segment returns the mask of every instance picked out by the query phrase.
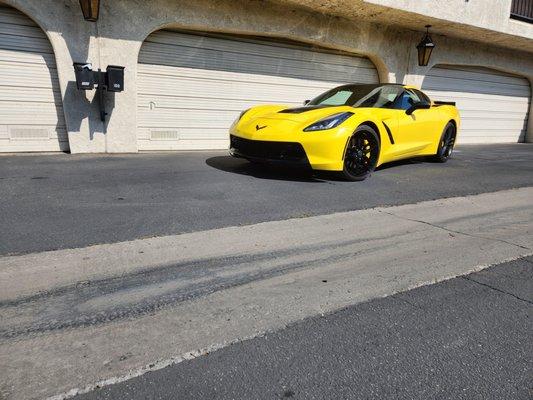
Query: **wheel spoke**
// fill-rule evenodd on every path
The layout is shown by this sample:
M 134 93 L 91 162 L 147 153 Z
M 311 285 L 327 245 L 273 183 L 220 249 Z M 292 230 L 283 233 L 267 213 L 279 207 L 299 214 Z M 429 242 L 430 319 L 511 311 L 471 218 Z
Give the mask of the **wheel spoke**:
M 348 170 L 354 174 L 357 175 L 363 174 L 370 171 L 377 161 L 379 149 L 378 144 L 374 136 L 366 132 L 361 132 L 350 139 L 346 156 L 345 165 Z
M 441 152 L 440 154 L 444 157 L 447 158 L 452 154 L 454 145 L 455 143 L 455 130 L 451 125 L 445 132 L 442 138 L 440 146 Z

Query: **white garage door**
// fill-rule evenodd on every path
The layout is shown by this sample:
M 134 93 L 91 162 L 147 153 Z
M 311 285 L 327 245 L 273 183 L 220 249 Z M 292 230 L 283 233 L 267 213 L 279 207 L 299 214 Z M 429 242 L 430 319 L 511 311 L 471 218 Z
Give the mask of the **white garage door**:
M 442 66 L 438 66 L 431 69 L 424 80 L 422 87 L 432 99 L 437 100 L 455 101 L 460 112 L 462 123 L 460 131 L 459 143 L 494 143 L 519 142 L 523 140 L 527 127 L 527 122 L 531 92 L 530 85 L 526 79 L 483 68 L 477 68 Z
M 44 33 L 33 21 L 13 8 L 0 6 L 0 152 L 37 151 L 68 151 L 68 144 L 54 55 L 51 45 Z
M 349 55 L 320 52 L 298 45 L 274 43 L 269 41 L 195 35 L 168 31 L 159 31 L 149 36 L 140 50 L 138 70 L 138 143 L 140 150 L 166 150 L 226 148 L 228 128 L 241 111 L 255 104 L 276 103 L 298 105 L 332 87 L 346 82 L 374 83 L 379 82 L 377 72 L 373 64 L 366 58 Z

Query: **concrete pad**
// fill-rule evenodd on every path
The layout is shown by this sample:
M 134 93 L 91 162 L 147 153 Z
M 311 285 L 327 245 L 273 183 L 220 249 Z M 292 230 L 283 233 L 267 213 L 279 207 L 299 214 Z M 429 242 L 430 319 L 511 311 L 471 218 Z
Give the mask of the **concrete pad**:
M 71 394 L 91 388 L 98 382 L 115 382 L 247 338 L 278 329 L 303 318 L 333 311 L 352 304 L 475 271 L 489 265 L 532 254 L 533 187 L 514 190 L 400 206 L 265 223 L 77 249 L 0 258 L 0 310 L 2 317 L 0 335 L 1 389 L 7 398 L 39 398 L 60 394 L 77 387 Z

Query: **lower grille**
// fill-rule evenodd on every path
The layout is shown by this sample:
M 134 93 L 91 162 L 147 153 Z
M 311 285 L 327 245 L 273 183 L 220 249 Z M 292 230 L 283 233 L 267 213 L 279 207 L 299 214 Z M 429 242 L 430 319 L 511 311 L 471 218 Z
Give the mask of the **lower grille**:
M 278 161 L 295 162 L 307 162 L 307 156 L 301 144 L 292 142 L 285 142 L 263 141 L 245 139 L 231 135 L 230 138 L 230 146 L 233 152 L 243 157 Z

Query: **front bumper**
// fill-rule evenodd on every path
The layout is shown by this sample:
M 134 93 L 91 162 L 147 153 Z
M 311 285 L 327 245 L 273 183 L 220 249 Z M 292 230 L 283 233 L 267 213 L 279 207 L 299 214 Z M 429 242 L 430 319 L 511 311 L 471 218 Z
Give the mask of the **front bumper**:
M 266 141 L 245 139 L 234 135 L 230 135 L 230 154 L 235 157 L 244 158 L 253 161 L 267 162 L 271 163 L 292 165 L 306 167 L 310 166 L 309 160 L 303 147 L 300 143 L 292 142 Z
M 254 161 L 263 161 L 267 162 L 297 165 L 308 165 L 314 170 L 343 171 L 343 155 L 347 139 L 351 133 L 351 129 L 344 127 L 335 128 L 327 131 L 309 133 L 299 131 L 299 127 L 287 120 L 280 127 L 281 121 L 274 124 L 268 119 L 260 120 L 255 119 L 253 123 L 242 124 L 245 126 L 233 125 L 230 129 L 230 152 L 233 156 L 245 158 Z M 267 125 L 267 128 L 257 131 L 256 125 Z

